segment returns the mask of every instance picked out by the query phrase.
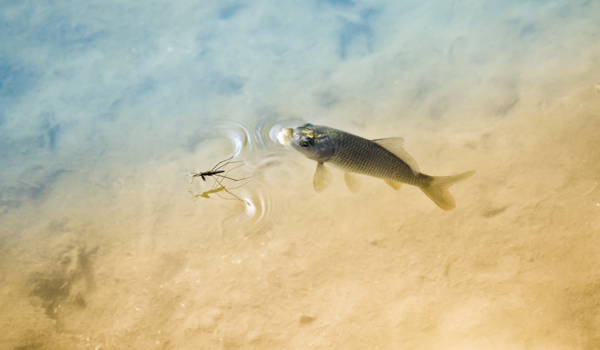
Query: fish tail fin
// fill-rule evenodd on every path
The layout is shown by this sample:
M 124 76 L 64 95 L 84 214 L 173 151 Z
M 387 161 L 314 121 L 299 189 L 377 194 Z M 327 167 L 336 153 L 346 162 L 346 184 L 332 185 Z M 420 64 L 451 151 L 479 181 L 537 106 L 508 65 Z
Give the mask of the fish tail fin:
M 431 179 L 427 184 L 420 187 L 421 190 L 437 205 L 442 209 L 448 211 L 454 209 L 456 206 L 455 200 L 449 191 L 450 187 L 457 183 L 465 180 L 472 176 L 476 171 L 470 171 L 461 174 L 449 176 L 438 176 L 440 177 L 424 175 Z

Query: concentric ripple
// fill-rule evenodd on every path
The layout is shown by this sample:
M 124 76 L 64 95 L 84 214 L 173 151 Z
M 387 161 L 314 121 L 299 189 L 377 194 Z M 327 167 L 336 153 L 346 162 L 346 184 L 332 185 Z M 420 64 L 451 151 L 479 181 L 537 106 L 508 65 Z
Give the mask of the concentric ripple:
M 227 241 L 234 240 L 238 237 L 242 237 L 245 239 L 264 233 L 269 230 L 273 223 L 273 219 L 276 213 L 276 207 L 274 198 L 270 194 L 263 191 L 258 191 L 254 188 L 245 192 L 244 197 L 248 204 L 243 212 L 234 214 L 227 217 L 221 222 L 222 237 Z
M 277 134 L 282 128 L 302 123 L 299 119 L 277 120 L 270 118 L 262 118 L 255 127 L 244 121 L 234 120 L 219 120 L 203 130 L 201 138 L 221 138 L 229 140 L 234 146 L 235 151 L 233 160 L 242 160 L 245 164 L 244 168 L 252 172 L 252 181 L 245 185 L 232 191 L 237 196 L 246 201 L 246 205 L 239 204 L 240 211 L 225 218 L 221 224 L 223 238 L 227 240 L 235 240 L 240 237 L 246 239 L 267 232 L 272 225 L 277 214 L 278 206 L 275 198 L 272 194 L 274 184 L 265 175 L 271 167 L 275 167 L 282 164 L 286 150 L 277 141 Z

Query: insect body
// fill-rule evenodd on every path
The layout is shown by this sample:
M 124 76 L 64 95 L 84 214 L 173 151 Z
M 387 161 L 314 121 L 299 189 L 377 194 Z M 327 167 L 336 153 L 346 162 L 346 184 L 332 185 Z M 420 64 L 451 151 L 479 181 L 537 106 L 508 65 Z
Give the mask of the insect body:
M 188 174 L 192 177 L 189 183 L 192 183 L 195 177 L 201 177 L 203 181 L 206 181 L 206 177 L 214 176 L 217 177 L 225 178 L 236 181 L 247 179 L 248 178 L 240 179 L 236 179 L 230 178 L 225 175 L 218 175 L 224 173 L 225 173 L 224 167 L 231 163 L 240 163 L 243 161 L 231 161 L 233 156 L 216 164 L 211 170 L 198 173 Z M 231 170 L 238 168 L 237 167 L 230 169 Z
M 206 181 L 206 177 L 211 176 L 217 175 L 226 172 L 223 170 L 217 170 L 215 171 L 207 171 L 196 174 L 193 174 L 194 177 L 201 177 L 203 181 Z
M 190 191 L 193 195 L 192 199 L 197 199 L 198 197 L 209 198 L 209 194 L 216 194 L 223 199 L 234 199 L 232 198 L 225 198 L 221 196 L 219 192 L 225 191 L 236 199 L 250 205 L 248 201 L 242 199 L 228 190 L 223 183 L 224 179 L 235 181 L 243 181 L 252 177 L 246 177 L 241 179 L 237 179 L 227 176 L 230 171 L 238 168 L 244 165 L 244 164 L 239 165 L 226 171 L 223 169 L 228 165 L 232 163 L 243 163 L 243 161 L 231 161 L 233 156 L 218 163 L 210 170 L 197 173 L 190 173 L 191 178 L 190 183 L 193 183 L 193 179 L 196 177 L 200 177 L 205 182 L 207 177 L 212 177 L 215 181 L 211 189 L 200 194 L 195 195 Z M 236 189 L 243 186 L 249 182 L 249 181 L 239 186 L 229 189 Z

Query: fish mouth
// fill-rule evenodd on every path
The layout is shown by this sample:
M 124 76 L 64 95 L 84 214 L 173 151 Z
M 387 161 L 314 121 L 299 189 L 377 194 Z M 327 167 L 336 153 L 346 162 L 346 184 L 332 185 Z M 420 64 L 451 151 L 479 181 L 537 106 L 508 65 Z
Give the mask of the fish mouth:
M 289 147 L 289 141 L 293 136 L 293 129 L 289 128 L 284 128 L 277 134 L 277 138 L 279 142 L 283 145 L 287 147 Z

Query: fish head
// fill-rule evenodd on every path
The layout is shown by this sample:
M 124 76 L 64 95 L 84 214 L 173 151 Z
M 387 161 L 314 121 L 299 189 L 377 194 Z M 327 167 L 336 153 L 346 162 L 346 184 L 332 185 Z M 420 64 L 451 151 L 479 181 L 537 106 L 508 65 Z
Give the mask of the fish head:
M 294 128 L 284 128 L 278 134 L 278 139 L 280 143 L 287 147 L 292 148 L 298 151 L 308 158 L 320 162 L 325 162 L 333 156 L 334 152 L 333 144 L 325 127 L 320 127 L 307 123 Z

